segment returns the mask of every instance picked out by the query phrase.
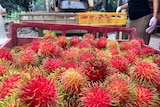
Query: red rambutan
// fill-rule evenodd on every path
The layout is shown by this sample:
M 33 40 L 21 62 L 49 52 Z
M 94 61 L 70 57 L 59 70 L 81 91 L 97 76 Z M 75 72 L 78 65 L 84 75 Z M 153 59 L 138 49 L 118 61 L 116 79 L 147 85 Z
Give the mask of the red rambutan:
M 129 65 L 127 59 L 121 56 L 113 56 L 109 61 L 111 65 L 111 67 L 116 69 L 121 72 L 126 73 L 128 73 Z
M 112 103 L 112 101 L 111 97 L 107 91 L 106 91 L 104 87 L 100 86 L 91 86 L 87 88 L 85 88 L 82 92 L 82 97 L 81 95 L 80 100 L 83 106 L 86 107 L 111 107 Z
M 72 37 L 70 40 L 70 45 L 73 46 L 77 46 L 80 42 L 81 40 L 77 37 Z
M 97 48 L 102 49 L 102 48 L 106 48 L 107 41 L 106 37 L 101 37 L 97 39 Z
M 137 63 L 133 69 L 133 71 L 131 73 L 132 78 L 136 80 L 137 81 L 139 81 L 141 83 L 146 82 L 152 84 L 153 84 L 157 83 L 157 79 L 160 78 L 160 73 L 158 73 L 159 71 L 157 67 L 152 63 L 144 61 L 140 61 L 142 62 Z
M 9 61 L 13 61 L 13 55 L 11 53 L 9 49 L 3 48 L 4 49 L 0 49 L 0 59 L 4 59 Z
M 134 102 L 135 98 L 134 99 L 135 93 L 135 85 L 133 81 L 129 78 L 129 76 L 122 74 L 114 74 L 114 75 L 107 77 L 105 82 L 106 86 L 106 89 L 112 97 L 113 101 L 113 105 L 116 106 L 121 106 L 123 107 L 124 104 L 132 104 Z
M 23 104 L 25 105 L 23 106 L 34 107 L 48 107 L 55 106 L 57 104 L 58 98 L 58 93 L 56 88 L 56 84 L 50 80 L 43 76 L 37 76 L 33 77 L 25 83 L 23 84 L 22 85 L 20 89 L 20 94 L 19 92 L 18 96 Z
M 156 89 L 153 90 L 153 89 L 143 86 L 137 86 L 136 89 L 136 94 L 137 92 L 136 97 L 136 105 L 138 105 L 140 107 L 157 107 L 158 101 L 159 103 L 158 93 L 156 93 Z
M 40 46 L 39 51 L 39 55 L 42 57 L 56 57 L 61 56 L 62 52 L 62 50 L 59 46 L 54 43 L 48 42 L 50 43 L 45 43 L 41 45 Z
M 55 59 L 48 59 L 44 61 L 43 65 L 43 69 L 47 71 L 49 73 L 53 72 L 53 71 L 59 67 L 60 67 L 59 61 Z
M 84 62 L 92 58 L 95 58 L 96 56 L 96 54 L 94 52 L 90 51 L 84 51 L 80 53 L 78 57 L 78 61 L 80 62 Z
M 130 48 L 139 48 L 140 49 L 142 47 L 140 42 L 136 39 L 134 39 L 129 42 Z
M 97 57 L 93 58 L 91 58 L 84 63 L 81 64 L 83 65 L 81 65 L 84 70 L 85 75 L 89 78 L 89 80 L 93 81 L 97 81 L 104 80 L 107 74 L 108 69 L 108 65 L 106 61 L 106 60 L 101 59 Z
M 18 87 L 17 84 L 17 83 L 20 79 L 20 75 L 18 74 L 14 74 L 12 75 L 9 77 L 8 77 L 1 82 L 3 83 L 0 83 L 0 100 L 6 97 L 6 96 L 10 96 L 13 92 L 11 91 Z

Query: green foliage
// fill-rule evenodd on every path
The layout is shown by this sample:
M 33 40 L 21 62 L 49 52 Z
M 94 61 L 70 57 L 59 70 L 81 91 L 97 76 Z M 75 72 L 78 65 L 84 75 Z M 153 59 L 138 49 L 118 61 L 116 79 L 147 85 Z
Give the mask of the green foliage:
M 0 4 L 5 8 L 6 8 L 8 14 L 12 14 L 10 13 L 17 11 L 15 12 L 27 11 L 25 12 L 29 11 L 29 6 L 32 2 L 32 1 L 36 2 L 40 0 L 0 0 Z

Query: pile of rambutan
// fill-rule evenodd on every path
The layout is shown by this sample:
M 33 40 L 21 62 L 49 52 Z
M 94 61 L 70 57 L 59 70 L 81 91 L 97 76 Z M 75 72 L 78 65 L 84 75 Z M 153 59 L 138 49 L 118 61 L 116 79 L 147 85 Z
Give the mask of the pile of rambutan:
M 160 105 L 160 55 L 155 53 L 154 49 L 145 46 L 143 40 L 138 38 L 130 41 L 119 42 L 115 40 L 110 40 L 105 37 L 96 38 L 91 34 L 87 33 L 81 38 L 74 36 L 70 38 L 63 36 L 57 36 L 51 32 L 49 32 L 42 38 L 33 40 L 33 42 L 20 46 L 16 46 L 10 49 L 8 48 L 4 48 L 0 49 L 0 107 L 159 107 Z

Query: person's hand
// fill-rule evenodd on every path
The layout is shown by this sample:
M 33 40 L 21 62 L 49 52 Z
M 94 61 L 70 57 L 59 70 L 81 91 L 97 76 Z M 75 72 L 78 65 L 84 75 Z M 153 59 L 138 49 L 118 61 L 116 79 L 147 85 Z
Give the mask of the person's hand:
M 116 12 L 120 12 L 122 9 L 122 7 L 120 5 L 118 8 L 117 6 Z
M 150 19 L 149 26 L 146 30 L 147 33 L 149 34 L 153 32 L 156 27 L 157 22 L 157 18 L 155 17 L 153 17 Z

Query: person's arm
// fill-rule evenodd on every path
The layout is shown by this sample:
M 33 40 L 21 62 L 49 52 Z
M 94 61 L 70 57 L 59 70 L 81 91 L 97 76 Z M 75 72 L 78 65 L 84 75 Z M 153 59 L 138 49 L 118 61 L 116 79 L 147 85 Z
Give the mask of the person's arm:
M 153 0 L 153 17 L 157 17 L 159 5 L 159 0 Z
M 118 7 L 117 6 L 116 12 L 120 12 L 121 10 L 129 8 L 128 7 L 128 3 L 125 3 L 125 4 Z
M 129 8 L 128 7 L 128 3 L 126 3 L 120 7 L 122 8 L 123 9 Z

